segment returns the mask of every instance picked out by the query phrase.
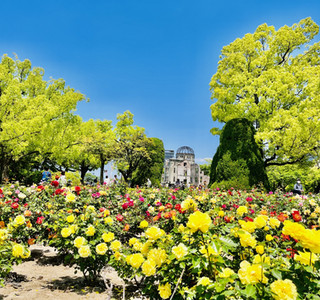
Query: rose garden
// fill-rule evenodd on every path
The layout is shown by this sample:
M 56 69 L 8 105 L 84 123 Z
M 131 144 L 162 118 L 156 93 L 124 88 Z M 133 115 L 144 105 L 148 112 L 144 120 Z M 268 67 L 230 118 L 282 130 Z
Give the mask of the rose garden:
M 212 128 L 211 133 L 220 135 L 220 143 L 210 165 L 199 166 L 211 177 L 208 186 L 167 187 L 162 181 L 165 150 L 161 139 L 147 137 L 144 128 L 134 125 L 133 114 L 128 111 L 118 115 L 115 127 L 110 120 L 84 120 L 75 114 L 77 103 L 87 99 L 84 95 L 67 86 L 63 79 L 44 81 L 44 69 L 32 68 L 29 60 L 20 61 L 3 55 L 0 65 L 0 250 L 0 284 L 5 287 L 14 266 L 32 259 L 31 245 L 52 246 L 62 259 L 58 263 L 80 272 L 86 285 L 95 286 L 102 280 L 114 298 L 116 293 L 102 274 L 108 268 L 112 268 L 127 286 L 133 286 L 140 296 L 149 299 L 320 299 L 320 165 L 319 161 L 320 137 L 320 76 L 319 43 L 309 44 L 320 28 L 309 17 L 290 27 L 285 26 L 276 31 L 273 26 L 260 25 L 254 34 L 248 34 L 223 48 L 217 70 L 209 85 L 215 102 L 211 107 L 212 119 L 224 124 L 223 128 Z M 122 179 L 113 183 L 105 183 L 105 166 L 112 161 Z M 302 179 L 304 188 L 299 195 L 292 192 L 297 177 Z M 51 169 L 49 180 L 40 181 L 42 172 Z M 99 179 L 89 172 L 100 168 Z M 62 184 L 61 174 L 67 174 Z

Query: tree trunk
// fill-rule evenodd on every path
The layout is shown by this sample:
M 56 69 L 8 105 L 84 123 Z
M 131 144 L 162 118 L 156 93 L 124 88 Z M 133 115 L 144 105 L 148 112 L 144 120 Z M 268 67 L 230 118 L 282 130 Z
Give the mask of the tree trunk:
M 105 162 L 106 160 L 104 159 L 102 153 L 100 156 L 100 184 L 103 184 L 104 180 L 104 168 Z
M 84 179 L 86 174 L 89 169 L 90 168 L 86 165 L 84 159 L 81 164 L 80 170 L 81 178 L 81 183 L 84 184 Z

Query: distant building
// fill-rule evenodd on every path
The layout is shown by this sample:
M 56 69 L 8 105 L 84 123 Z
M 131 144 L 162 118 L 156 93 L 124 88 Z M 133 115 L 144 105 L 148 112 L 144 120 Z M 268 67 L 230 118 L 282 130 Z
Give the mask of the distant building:
M 171 158 L 174 158 L 174 150 L 165 150 L 165 160 L 167 160 Z
M 178 148 L 175 159 L 173 150 L 166 150 L 171 157 L 167 158 L 165 155 L 164 172 L 162 180 L 164 185 L 170 185 L 179 183 L 184 185 L 191 186 L 205 185 L 209 183 L 209 176 L 205 175 L 200 169 L 199 165 L 195 163 L 195 155 L 193 149 L 187 146 L 185 146 Z

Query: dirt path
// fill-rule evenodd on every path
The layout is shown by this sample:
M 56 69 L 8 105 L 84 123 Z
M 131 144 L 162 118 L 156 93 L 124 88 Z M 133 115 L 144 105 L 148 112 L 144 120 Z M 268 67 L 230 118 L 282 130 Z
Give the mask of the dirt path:
M 32 259 L 14 267 L 4 287 L 0 287 L 0 300 L 22 299 L 31 300 L 35 299 L 39 300 L 48 299 L 63 300 L 92 299 L 101 300 L 114 299 L 118 300 L 122 299 L 123 282 L 111 268 L 103 272 L 104 276 L 109 282 L 113 284 L 113 295 L 109 297 L 109 293 L 102 280 L 98 287 L 90 287 L 86 286 L 81 273 L 75 274 L 73 268 L 66 267 L 60 264 L 59 258 L 53 248 L 33 245 L 31 249 L 32 253 Z M 143 298 L 129 297 L 125 298 L 138 300 Z

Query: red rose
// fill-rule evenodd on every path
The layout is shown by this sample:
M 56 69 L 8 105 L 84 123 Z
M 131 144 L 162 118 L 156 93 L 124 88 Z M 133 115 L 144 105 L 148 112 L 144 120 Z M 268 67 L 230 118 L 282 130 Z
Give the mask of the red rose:
M 55 187 L 58 187 L 59 186 L 59 182 L 55 180 L 51 182 L 51 185 Z
M 123 222 L 124 217 L 120 214 L 119 213 L 116 217 L 117 220 L 121 222 L 122 220 Z
M 127 209 L 129 205 L 127 201 L 126 203 L 123 203 L 122 206 L 123 209 Z
M 40 225 L 44 222 L 43 221 L 44 217 L 42 216 L 40 217 L 38 217 L 36 223 Z
M 81 191 L 81 187 L 77 186 L 76 185 L 75 190 L 76 192 L 80 192 Z
M 56 188 L 55 194 L 58 195 L 63 193 L 65 191 L 62 189 L 58 188 L 57 190 Z
M 298 222 L 302 220 L 302 218 L 299 212 L 300 211 L 295 211 L 292 213 L 292 217 L 295 222 Z
M 15 202 L 11 204 L 11 206 L 14 210 L 15 209 L 19 208 L 19 204 L 16 202 Z

